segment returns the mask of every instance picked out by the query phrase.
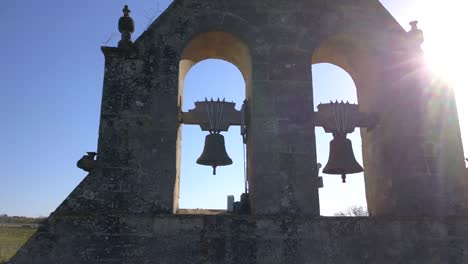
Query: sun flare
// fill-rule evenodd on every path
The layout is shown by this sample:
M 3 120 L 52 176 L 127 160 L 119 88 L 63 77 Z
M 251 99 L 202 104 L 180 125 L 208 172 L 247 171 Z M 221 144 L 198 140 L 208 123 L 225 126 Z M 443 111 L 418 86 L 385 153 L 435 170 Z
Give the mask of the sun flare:
M 456 97 L 460 98 L 463 97 L 468 97 L 468 67 L 466 66 L 468 62 L 468 34 L 463 33 L 466 29 L 466 19 L 464 14 L 468 4 L 458 0 L 448 0 L 443 3 L 439 1 L 428 1 L 424 13 L 424 25 L 422 28 L 425 33 L 426 40 L 423 47 L 425 51 L 426 62 L 433 72 L 439 77 L 446 81 L 455 91 Z
M 425 35 L 425 41 L 423 45 L 426 62 L 429 67 L 436 75 L 436 77 L 445 80 L 454 91 L 456 98 L 462 138 L 464 147 L 465 157 L 468 157 L 468 104 L 465 102 L 468 97 L 468 35 L 465 30 L 468 25 L 466 12 L 468 5 L 468 1 L 462 0 L 448 0 L 444 1 L 432 0 L 420 0 L 424 3 L 419 11 L 420 28 L 422 29 Z
M 468 72 L 466 66 L 467 60 L 463 57 L 466 57 L 466 54 L 462 54 L 461 55 L 462 51 L 458 52 L 455 50 L 446 50 L 446 47 L 440 46 L 436 46 L 432 47 L 427 47 L 425 55 L 427 64 L 431 70 L 435 73 L 437 77 L 442 79 L 448 83 L 450 87 L 454 89 L 457 97 L 468 97 Z

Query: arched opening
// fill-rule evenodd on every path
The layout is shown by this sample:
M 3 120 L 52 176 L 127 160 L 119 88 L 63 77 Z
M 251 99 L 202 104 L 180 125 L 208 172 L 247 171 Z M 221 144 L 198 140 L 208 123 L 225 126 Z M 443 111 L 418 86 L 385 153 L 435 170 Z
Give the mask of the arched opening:
M 371 37 L 366 35 L 342 33 L 333 36 L 323 41 L 315 48 L 311 62 L 313 66 L 312 72 L 314 100 L 315 107 L 319 104 L 337 100 L 359 104 L 359 111 L 366 113 L 371 113 L 377 109 L 379 104 L 378 90 L 382 88 L 378 84 L 378 74 L 373 51 L 370 47 Z M 357 206 L 367 207 L 371 216 L 373 205 L 376 195 L 374 186 L 379 185 L 378 169 L 370 164 L 372 153 L 370 146 L 374 146 L 376 138 L 368 132 L 366 128 L 361 129 L 357 128 L 348 138 L 352 141 L 354 154 L 357 160 L 364 168 L 364 177 L 362 173 L 348 176 L 347 184 L 342 184 L 339 176 L 319 174 L 324 177 L 324 187 L 320 191 L 320 206 L 322 215 L 334 215 L 339 212 L 347 211 L 350 207 Z M 329 134 L 325 134 L 323 128 L 316 127 L 317 159 L 324 167 L 328 160 L 329 150 L 329 142 L 333 137 Z
M 199 208 L 204 209 L 226 209 L 226 195 L 233 195 L 237 198 L 244 190 L 244 163 L 243 144 L 239 127 L 230 126 L 229 131 L 221 133 L 225 137 L 226 150 L 234 164 L 223 167 L 219 167 L 217 175 L 212 175 L 212 168 L 208 166 L 202 166 L 195 163 L 203 150 L 205 137 L 209 132 L 203 131 L 196 125 L 182 125 L 182 132 L 183 136 L 181 148 L 180 183 L 179 207 L 185 209 Z M 184 82 L 184 102 L 181 110 L 186 112 L 194 108 L 194 103 L 205 98 L 225 98 L 236 103 L 236 109 L 239 110 L 245 97 L 244 89 L 245 83 L 241 74 L 235 66 L 223 60 L 208 59 L 196 64 L 187 75 Z
M 236 103 L 236 110 L 240 109 L 244 100 L 248 98 L 251 74 L 251 61 L 249 49 L 244 42 L 229 33 L 221 31 L 212 31 L 197 35 L 187 44 L 181 55 L 179 67 L 179 106 L 184 112 L 194 108 L 195 101 L 201 101 L 206 98 L 225 99 Z M 226 209 L 227 195 L 234 195 L 238 201 L 239 197 L 244 190 L 244 171 L 245 153 L 239 127 L 231 126 L 228 132 L 223 132 L 227 152 L 233 161 L 232 165 L 219 168 L 217 175 L 212 175 L 212 168 L 208 166 L 202 166 L 195 163 L 203 150 L 205 136 L 209 133 L 201 131 L 200 127 L 195 125 L 180 125 L 178 137 L 178 154 L 176 186 L 174 193 L 174 207 L 176 212 L 188 212 L 180 209 Z M 189 213 L 209 213 L 205 210 L 190 210 Z
M 324 187 L 319 190 L 321 215 L 328 216 L 332 216 L 337 214 L 352 215 L 350 209 L 355 208 L 363 208 L 367 210 L 367 205 L 365 191 L 364 177 L 363 173 L 348 175 L 345 185 L 343 184 L 340 175 L 331 175 L 320 173 L 320 176 L 323 177 Z M 350 75 L 340 67 L 327 63 L 321 63 L 312 65 L 314 104 L 314 108 L 317 112 L 317 106 L 321 103 L 326 103 L 337 100 L 349 101 L 351 103 L 357 103 L 356 88 Z M 329 143 L 334 137 L 329 133 L 325 133 L 324 129 L 320 127 L 316 127 L 315 131 L 316 139 L 317 161 L 322 164 L 322 170 L 328 160 L 329 156 Z M 358 128 L 352 133 L 347 135 L 347 138 L 351 140 L 356 160 L 363 165 L 361 137 Z

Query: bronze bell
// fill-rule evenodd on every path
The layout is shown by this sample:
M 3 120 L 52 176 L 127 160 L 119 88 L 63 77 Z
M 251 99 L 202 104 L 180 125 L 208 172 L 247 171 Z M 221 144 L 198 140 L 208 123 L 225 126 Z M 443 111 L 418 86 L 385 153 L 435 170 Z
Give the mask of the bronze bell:
M 213 175 L 216 175 L 216 166 L 222 166 L 229 165 L 233 163 L 231 159 L 228 155 L 225 148 L 224 136 L 220 134 L 216 133 L 212 133 L 206 136 L 205 141 L 204 149 L 201 155 L 197 160 L 197 164 L 204 165 L 208 165 L 213 167 Z
M 346 138 L 346 135 L 334 134 L 334 139 L 330 143 L 330 148 L 329 159 L 326 165 L 323 170 L 323 173 L 330 174 L 341 174 L 343 183 L 347 182 L 346 181 L 346 174 L 358 173 L 364 171 L 360 164 L 356 160 L 352 148 L 352 144 L 350 140 Z

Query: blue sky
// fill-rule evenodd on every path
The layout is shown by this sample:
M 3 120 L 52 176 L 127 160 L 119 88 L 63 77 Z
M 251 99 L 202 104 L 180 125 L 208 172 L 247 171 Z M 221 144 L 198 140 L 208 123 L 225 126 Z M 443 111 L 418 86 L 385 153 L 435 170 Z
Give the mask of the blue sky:
M 129 4 L 136 26 L 134 38 L 138 37 L 156 15 L 166 8 L 170 1 L 100 0 L 61 1 L 57 0 L 32 1 L 20 0 L 3 0 L 0 12 L 0 24 L 4 27 L 0 44 L 0 115 L 1 119 L 0 140 L 0 165 L 2 169 L 0 176 L 0 214 L 35 216 L 45 216 L 52 212 L 84 177 L 85 173 L 74 166 L 77 160 L 87 151 L 96 150 L 97 142 L 104 62 L 100 47 L 104 45 L 115 46 L 120 37 L 116 26 L 124 4 Z M 195 126 L 184 126 L 181 189 L 181 207 L 194 208 L 224 208 L 227 194 L 233 194 L 238 198 L 243 189 L 243 160 L 241 139 L 238 127 L 233 127 L 225 134 L 228 153 L 234 161 L 233 166 L 219 168 L 217 176 L 212 176 L 210 168 L 196 165 L 195 161 L 201 153 L 205 134 Z M 223 97 L 240 105 L 244 98 L 244 83 L 241 75 L 233 65 L 222 61 L 208 60 L 195 65 L 188 74 L 186 80 L 184 110 L 192 108 L 194 101 L 210 97 Z M 462 16 L 442 17 L 436 12 L 437 1 L 409 0 L 387 0 L 382 2 L 407 30 L 407 22 L 416 19 L 421 21 L 420 27 L 426 32 L 426 44 L 435 50 L 453 48 L 454 43 L 465 43 L 466 39 L 458 41 L 439 24 L 459 23 Z M 315 65 L 313 69 L 315 103 L 326 102 L 332 99 L 343 99 L 356 102 L 356 94 L 353 82 L 345 72 L 333 65 Z M 324 189 L 320 190 L 321 208 L 324 214 L 331 214 L 355 204 L 360 205 L 365 204 L 363 177 L 351 175 L 346 185 L 341 184 L 339 177 L 327 176 Z M 332 136 L 323 134 L 321 129 L 317 129 L 318 161 L 325 163 L 328 156 L 328 143 Z M 360 138 L 357 132 L 351 136 L 356 156 L 360 157 Z M 460 115 L 464 135 L 468 134 L 466 115 Z M 451 46 L 445 46 L 438 41 L 442 35 Z M 460 114 L 468 109 L 459 101 Z M 438 18 L 436 23 L 431 18 Z

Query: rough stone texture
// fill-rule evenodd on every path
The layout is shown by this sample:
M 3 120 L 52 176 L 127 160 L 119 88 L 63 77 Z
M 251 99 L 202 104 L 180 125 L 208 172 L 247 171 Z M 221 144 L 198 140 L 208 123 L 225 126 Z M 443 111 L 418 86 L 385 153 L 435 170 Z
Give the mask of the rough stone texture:
M 248 167 L 252 209 L 255 215 L 273 215 L 283 213 L 319 215 L 318 193 L 315 179 L 316 169 L 312 164 L 316 164 L 312 86 L 310 64 L 325 62 L 334 63 L 350 73 L 356 84 L 361 112 L 377 114 L 379 121 L 373 131 L 362 130 L 366 189 L 369 211 L 373 216 L 392 215 L 454 215 L 466 213 L 466 187 L 460 134 L 453 94 L 441 84 L 434 82 L 422 63 L 421 53 L 410 49 L 407 34 L 377 1 L 271 1 L 174 1 L 174 2 L 135 43 L 133 49 L 103 48 L 106 64 L 98 153 L 99 169 L 74 192 L 58 211 L 74 211 L 104 210 L 134 213 L 174 213 L 178 208 L 178 189 L 181 134 L 177 107 L 183 99 L 183 81 L 190 67 L 203 59 L 218 58 L 230 61 L 240 69 L 246 82 L 246 97 L 249 102 Z M 85 191 L 96 193 L 92 201 L 77 202 Z
M 129 49 L 103 47 L 106 61 L 96 170 L 89 174 L 49 218 L 47 224 L 19 252 L 11 263 L 466 263 L 467 236 L 466 221 L 468 194 L 460 133 L 453 92 L 442 84 L 434 81 L 423 65 L 420 52 L 410 48 L 407 34 L 377 0 L 298 0 L 176 0 Z M 183 84 L 186 73 L 195 63 L 208 58 L 224 59 L 236 65 L 245 77 L 249 112 L 247 152 L 252 215 L 243 217 L 225 216 L 193 216 L 171 215 L 178 211 L 179 162 L 181 138 L 178 108 L 183 99 Z M 370 216 L 390 216 L 395 218 L 341 219 L 319 217 L 316 164 L 311 63 L 332 62 L 347 71 L 356 82 L 360 111 L 378 115 L 378 124 L 371 130 L 362 130 L 366 191 Z
M 38 264 L 61 263 L 73 264 L 78 263 L 113 263 L 118 264 L 175 263 L 180 264 L 211 263 L 216 264 L 269 263 L 334 263 L 361 264 L 365 263 L 392 264 L 398 263 L 415 264 L 468 263 L 468 219 L 464 218 L 336 218 L 284 217 L 214 216 L 176 216 L 166 215 L 152 216 L 139 214 L 137 215 L 98 215 L 57 217 L 46 226 L 40 229 L 16 257 L 13 263 Z

